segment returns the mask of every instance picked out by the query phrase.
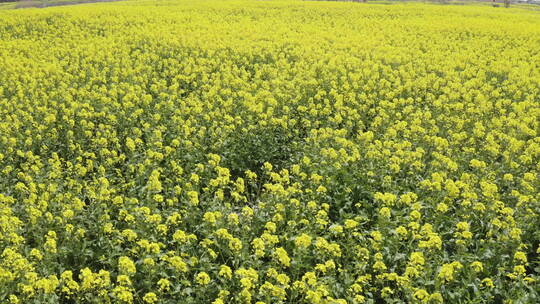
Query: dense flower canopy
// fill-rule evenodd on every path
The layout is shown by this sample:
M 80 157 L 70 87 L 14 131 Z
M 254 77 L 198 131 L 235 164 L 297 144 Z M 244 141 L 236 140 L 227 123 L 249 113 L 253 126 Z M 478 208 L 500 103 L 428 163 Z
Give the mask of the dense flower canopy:
M 529 303 L 540 303 L 540 12 L 524 8 L 506 9 L 475 5 L 400 4 L 285 1 L 138 1 L 0 12 L 0 303 Z

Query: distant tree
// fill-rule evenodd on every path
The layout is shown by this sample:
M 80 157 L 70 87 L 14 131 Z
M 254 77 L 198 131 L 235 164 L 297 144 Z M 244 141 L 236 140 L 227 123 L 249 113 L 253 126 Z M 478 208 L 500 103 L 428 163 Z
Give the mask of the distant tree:
M 506 8 L 510 7 L 510 0 L 504 0 L 504 5 Z

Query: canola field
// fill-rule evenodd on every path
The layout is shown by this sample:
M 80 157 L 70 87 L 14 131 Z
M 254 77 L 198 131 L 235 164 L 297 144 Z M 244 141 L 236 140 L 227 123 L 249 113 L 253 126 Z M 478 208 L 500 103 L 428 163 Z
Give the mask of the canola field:
M 0 303 L 215 303 L 313 303 L 317 304 L 394 303 L 540 303 L 540 11 L 472 5 L 401 4 L 288 1 L 150 1 L 144 0 L 38 9 L 0 11 Z

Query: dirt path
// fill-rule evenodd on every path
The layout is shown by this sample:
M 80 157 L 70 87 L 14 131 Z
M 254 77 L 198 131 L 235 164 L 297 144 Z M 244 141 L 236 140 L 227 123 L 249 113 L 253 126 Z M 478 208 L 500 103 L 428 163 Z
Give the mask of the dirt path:
M 43 8 L 59 6 L 73 5 L 82 4 L 93 3 L 108 2 L 112 2 L 123 1 L 121 0 L 74 0 L 72 1 L 49 2 L 39 1 L 22 1 L 18 2 L 15 6 L 16 9 L 25 8 Z

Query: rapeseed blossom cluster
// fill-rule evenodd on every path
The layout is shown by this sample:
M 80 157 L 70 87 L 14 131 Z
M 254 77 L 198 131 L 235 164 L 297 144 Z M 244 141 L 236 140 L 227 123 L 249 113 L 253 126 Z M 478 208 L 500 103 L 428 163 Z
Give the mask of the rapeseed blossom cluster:
M 540 16 L 536 10 L 517 9 L 505 10 L 477 5 L 447 6 L 407 3 L 389 5 L 287 0 L 267 1 L 156 1 L 140 0 L 32 10 L 0 11 L 0 303 L 251 303 L 255 304 L 286 303 L 354 304 L 361 303 L 540 303 L 540 39 Z

